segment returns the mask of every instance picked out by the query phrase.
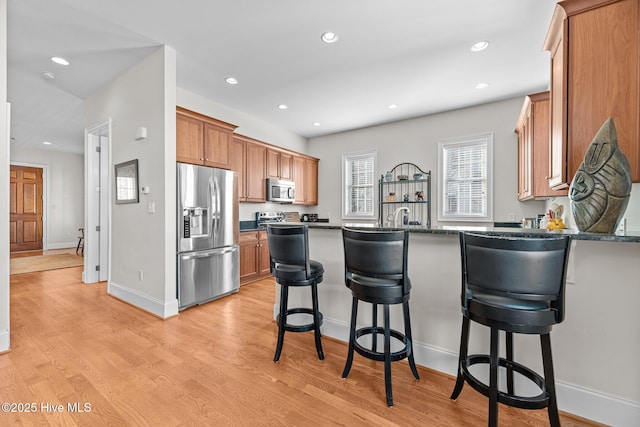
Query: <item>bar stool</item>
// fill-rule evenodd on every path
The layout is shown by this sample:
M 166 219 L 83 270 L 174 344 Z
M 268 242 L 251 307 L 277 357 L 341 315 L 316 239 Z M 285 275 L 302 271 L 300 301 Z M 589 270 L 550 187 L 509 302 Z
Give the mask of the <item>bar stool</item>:
M 460 233 L 462 265 L 462 279 L 461 306 L 463 317 L 457 378 L 451 399 L 457 399 L 466 381 L 476 390 L 489 398 L 488 426 L 496 426 L 498 419 L 498 403 L 525 409 L 540 409 L 547 407 L 551 426 L 560 426 L 556 397 L 550 338 L 552 326 L 564 320 L 565 275 L 570 243 L 570 236 L 560 236 L 532 238 L 509 238 Z M 514 361 L 513 333 L 540 335 L 544 378 L 529 368 Z M 468 355 L 470 320 L 490 327 L 490 355 L 477 354 Z M 542 392 L 536 396 L 520 396 L 515 393 L 513 379 L 514 371 L 536 384 Z M 470 366 L 480 363 L 489 365 L 489 386 L 470 373 Z M 498 374 L 499 366 L 506 369 L 507 392 L 499 390 Z M 499 357 L 499 331 L 506 331 L 506 358 Z
M 277 316 L 278 336 L 274 362 L 278 362 L 282 350 L 285 331 L 296 332 L 306 332 L 314 329 L 315 342 L 317 353 L 320 360 L 325 360 L 322 348 L 320 327 L 323 321 L 323 316 L 318 307 L 317 284 L 322 282 L 324 270 L 323 265 L 319 262 L 309 259 L 308 238 L 308 226 L 274 225 L 268 225 L 267 230 L 270 258 L 270 269 L 277 282 L 281 286 L 280 309 Z M 288 308 L 288 291 L 290 286 L 296 287 L 310 286 L 312 295 L 312 308 Z M 291 324 L 287 323 L 287 317 L 293 314 L 307 314 L 312 316 L 312 322 L 302 325 Z
M 391 378 L 391 362 L 407 358 L 414 377 L 419 379 L 413 355 L 409 308 L 409 300 L 411 284 L 407 271 L 408 231 L 379 232 L 375 231 L 359 231 L 342 228 L 345 262 L 345 283 L 352 293 L 352 308 L 347 361 L 342 375 L 345 379 L 350 371 L 353 360 L 354 350 L 364 357 L 384 363 L 386 400 L 389 407 L 393 406 Z M 372 303 L 372 326 L 356 329 L 356 321 L 359 301 Z M 389 308 L 390 304 L 402 304 L 405 330 L 404 334 L 390 328 Z M 377 304 L 383 305 L 383 327 L 377 326 Z M 403 344 L 401 349 L 391 352 L 391 337 Z M 383 335 L 384 339 L 383 352 L 377 351 L 377 342 L 378 334 Z M 371 337 L 371 348 L 367 348 L 358 341 L 362 337 Z

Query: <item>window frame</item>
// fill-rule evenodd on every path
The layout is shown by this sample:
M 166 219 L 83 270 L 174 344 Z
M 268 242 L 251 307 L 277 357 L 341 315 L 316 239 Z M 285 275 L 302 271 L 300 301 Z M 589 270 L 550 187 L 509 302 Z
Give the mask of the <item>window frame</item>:
M 461 137 L 441 139 L 438 142 L 438 221 L 447 222 L 447 221 L 474 222 L 493 222 L 493 133 L 486 133 Z M 486 214 L 482 215 L 456 214 L 452 214 L 445 212 L 446 203 L 445 198 L 446 196 L 445 191 L 447 180 L 447 172 L 444 163 L 444 153 L 447 148 L 456 146 L 460 147 L 465 146 L 477 145 L 478 144 L 486 145 Z
M 342 154 L 342 179 L 341 183 L 342 191 L 341 219 L 351 219 L 370 220 L 377 219 L 376 208 L 376 185 L 377 183 L 375 178 L 377 175 L 377 150 L 369 150 L 345 153 Z M 371 179 L 372 205 L 371 212 L 363 213 L 359 214 L 350 212 L 351 201 L 350 197 L 351 193 L 349 189 L 352 184 L 347 182 L 349 164 L 347 164 L 357 158 L 367 158 L 371 156 L 373 164 Z

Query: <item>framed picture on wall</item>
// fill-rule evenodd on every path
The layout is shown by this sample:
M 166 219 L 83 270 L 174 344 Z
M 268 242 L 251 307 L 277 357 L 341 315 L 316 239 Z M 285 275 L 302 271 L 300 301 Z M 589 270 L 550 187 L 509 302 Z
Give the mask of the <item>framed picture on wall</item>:
M 115 193 L 116 197 L 115 204 L 139 203 L 138 178 L 138 159 L 132 160 L 115 165 L 115 179 L 116 189 Z

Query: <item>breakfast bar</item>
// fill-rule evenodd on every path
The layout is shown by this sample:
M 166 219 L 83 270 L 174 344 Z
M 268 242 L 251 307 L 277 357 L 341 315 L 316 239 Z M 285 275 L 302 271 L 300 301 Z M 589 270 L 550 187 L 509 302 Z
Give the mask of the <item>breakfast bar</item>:
M 620 414 L 621 419 L 638 416 L 640 397 L 640 368 L 637 363 L 637 356 L 640 352 L 640 311 L 637 306 L 640 296 L 640 233 L 609 235 L 560 230 L 555 233 L 570 233 L 573 238 L 567 273 L 565 321 L 554 328 L 552 335 L 553 354 L 559 409 L 596 421 L 600 414 Z M 435 228 L 410 227 L 408 272 L 413 284 L 410 299 L 415 359 L 417 364 L 455 376 L 462 317 L 460 310 L 461 269 L 458 233 L 463 230 L 484 234 L 525 237 L 548 232 L 544 230 L 483 227 L 457 227 Z M 320 310 L 324 314 L 323 334 L 346 342 L 348 338 L 351 295 L 344 283 L 344 266 L 341 224 L 309 223 L 309 254 L 324 265 L 324 281 L 318 288 Z M 516 358 L 537 370 L 542 370 L 538 337 L 517 335 L 514 339 Z M 473 324 L 469 352 L 488 352 L 488 328 Z M 302 305 L 310 303 L 307 294 L 291 292 L 289 303 Z M 392 307 L 391 325 L 402 325 L 402 312 Z M 353 229 L 390 230 L 367 224 L 344 224 Z M 369 321 L 370 312 L 363 309 L 358 322 Z M 273 314 L 278 312 L 277 299 Z

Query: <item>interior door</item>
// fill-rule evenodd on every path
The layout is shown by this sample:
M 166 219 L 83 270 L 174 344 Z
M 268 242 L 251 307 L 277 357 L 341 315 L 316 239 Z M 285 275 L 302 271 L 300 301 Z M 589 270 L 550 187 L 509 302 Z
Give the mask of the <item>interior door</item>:
M 42 218 L 43 206 L 42 197 L 43 193 L 42 168 L 10 165 L 10 252 L 43 249 L 42 234 L 43 227 Z

